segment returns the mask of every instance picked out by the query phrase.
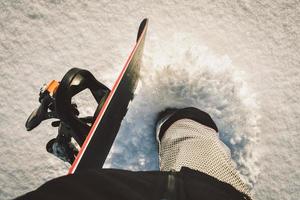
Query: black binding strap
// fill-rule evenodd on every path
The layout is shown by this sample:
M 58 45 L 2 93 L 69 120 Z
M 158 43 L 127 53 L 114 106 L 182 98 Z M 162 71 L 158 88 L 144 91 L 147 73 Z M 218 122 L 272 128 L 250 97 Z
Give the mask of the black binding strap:
M 60 84 L 55 95 L 55 101 L 56 111 L 60 119 L 66 123 L 70 125 L 74 132 L 72 136 L 77 142 L 81 146 L 83 143 L 90 128 L 90 126 L 84 121 L 78 118 L 78 117 L 74 111 L 71 100 L 73 96 L 86 89 L 89 89 L 97 102 L 101 102 L 102 98 L 110 91 L 108 88 L 98 81 L 95 78 L 89 71 L 77 68 L 73 68 L 67 72 L 60 83 Z M 98 112 L 99 108 L 95 111 Z

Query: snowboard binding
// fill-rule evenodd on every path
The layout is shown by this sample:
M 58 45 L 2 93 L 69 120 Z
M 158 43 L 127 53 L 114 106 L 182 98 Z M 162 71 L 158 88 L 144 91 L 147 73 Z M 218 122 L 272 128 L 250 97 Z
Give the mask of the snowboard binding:
M 27 131 L 30 131 L 39 125 L 42 121 L 53 118 L 58 120 L 51 123 L 52 127 L 58 127 L 58 133 L 57 137 L 49 141 L 46 146 L 47 151 L 53 154 L 63 160 L 72 164 L 79 150 L 77 146 L 82 146 L 83 143 L 90 129 L 106 99 L 110 91 L 107 87 L 95 79 L 95 78 L 89 71 L 77 68 L 73 68 L 68 71 L 60 82 L 54 80 L 41 88 L 39 98 L 40 106 L 31 113 L 25 124 Z M 98 104 L 97 108 L 93 116 L 79 117 L 79 111 L 76 104 L 72 102 L 72 97 L 86 89 L 89 89 Z M 77 142 L 75 143 L 72 139 L 73 139 Z

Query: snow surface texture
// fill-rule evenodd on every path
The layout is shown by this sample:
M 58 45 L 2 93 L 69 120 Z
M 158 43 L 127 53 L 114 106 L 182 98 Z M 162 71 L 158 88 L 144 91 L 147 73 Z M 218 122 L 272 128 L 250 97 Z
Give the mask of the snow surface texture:
M 25 131 L 24 124 L 31 111 L 38 106 L 38 91 L 42 84 L 53 79 L 60 80 L 66 71 L 72 67 L 88 68 L 100 81 L 111 87 L 132 48 L 138 25 L 142 18 L 148 17 L 150 21 L 146 44 L 142 77 L 137 94 L 123 123 L 119 134 L 105 166 L 135 170 L 154 170 L 158 169 L 157 150 L 154 137 L 155 114 L 167 107 L 195 106 L 210 113 L 219 127 L 221 138 L 231 149 L 233 158 L 242 177 L 252 189 L 255 199 L 298 199 L 300 195 L 300 140 L 299 101 L 300 81 L 299 75 L 300 57 L 299 53 L 300 1 L 258 1 L 254 0 L 228 1 L 137 1 L 129 3 L 114 1 L 65 1 L 61 0 L 43 1 L 0 1 L 0 99 L 0 199 L 9 199 L 34 189 L 46 181 L 58 176 L 65 175 L 69 166 L 46 152 L 45 143 L 56 135 L 56 130 L 50 127 L 50 122 L 45 122 L 30 133 Z M 95 104 L 90 97 L 83 97 L 78 100 L 84 114 L 93 113 Z

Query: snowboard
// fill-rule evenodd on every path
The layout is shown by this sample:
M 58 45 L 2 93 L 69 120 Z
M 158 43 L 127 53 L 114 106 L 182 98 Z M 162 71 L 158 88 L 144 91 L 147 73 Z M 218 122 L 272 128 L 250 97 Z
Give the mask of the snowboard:
M 140 24 L 138 31 L 136 42 L 132 51 L 123 68 L 109 93 L 94 122 L 72 165 L 69 169 L 69 174 L 77 173 L 86 169 L 101 168 L 103 165 L 120 128 L 122 121 L 128 109 L 128 105 L 134 96 L 134 92 L 140 76 L 140 69 L 146 33 L 148 24 L 148 19 L 144 19 Z

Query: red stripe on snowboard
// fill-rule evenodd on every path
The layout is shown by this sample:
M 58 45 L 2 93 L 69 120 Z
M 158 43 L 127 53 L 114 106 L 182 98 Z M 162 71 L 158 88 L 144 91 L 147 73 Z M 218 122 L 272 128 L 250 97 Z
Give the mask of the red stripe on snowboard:
M 111 91 L 100 111 L 97 117 L 90 130 L 88 135 L 85 140 L 75 160 L 69 169 L 68 175 L 69 174 L 73 174 L 75 171 L 87 147 L 90 141 L 94 134 L 95 130 L 100 122 L 111 100 L 113 95 L 115 92 L 117 87 L 118 87 L 121 80 L 132 58 L 132 57 L 140 43 L 142 39 L 144 34 L 145 34 L 145 29 L 142 34 L 139 38 L 138 42 L 135 44 L 134 48 L 130 54 L 130 55 L 125 64 L 125 65 L 122 70 Z

